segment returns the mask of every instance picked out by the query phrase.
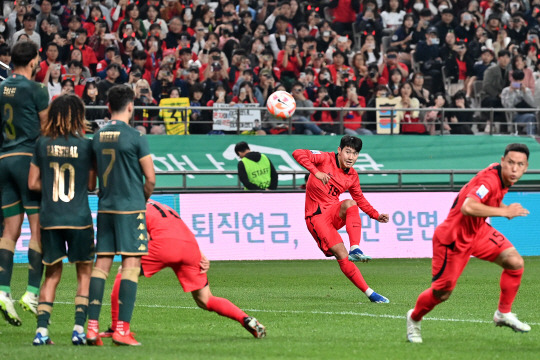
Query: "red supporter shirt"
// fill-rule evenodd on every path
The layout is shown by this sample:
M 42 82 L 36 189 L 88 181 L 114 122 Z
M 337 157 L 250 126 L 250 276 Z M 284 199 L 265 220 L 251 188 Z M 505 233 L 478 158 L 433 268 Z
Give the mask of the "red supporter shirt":
M 294 72 L 295 76 L 299 76 L 300 71 L 300 67 L 299 62 L 296 56 L 288 56 L 288 62 L 286 67 L 283 66 L 284 57 L 286 56 L 285 50 L 280 50 L 277 57 L 277 61 L 276 63 L 281 72 Z
M 147 230 L 150 237 L 148 245 L 150 251 L 168 249 L 177 249 L 182 241 L 196 242 L 192 233 L 180 217 L 177 212 L 168 206 L 152 200 L 149 200 L 146 205 L 146 218 Z
M 38 82 L 43 82 L 49 67 L 49 64 L 47 60 L 43 60 L 42 62 L 41 60 L 39 67 L 40 67 L 40 71 L 36 73 L 35 77 L 35 81 Z M 61 75 L 66 74 L 66 71 L 64 67 L 61 62 L 58 61 L 54 64 L 60 65 Z
M 338 162 L 337 154 L 332 152 L 322 152 L 314 150 L 308 150 L 298 149 L 293 152 L 293 156 L 298 163 L 308 170 L 311 174 L 306 185 L 305 217 L 311 216 L 320 209 L 321 211 L 336 203 L 340 202 L 339 197 L 341 194 L 348 190 L 354 200 L 362 211 L 374 219 L 379 219 L 379 214 L 365 198 L 360 187 L 359 177 L 356 171 L 352 168 L 345 171 L 339 167 Z M 331 178 L 329 182 L 325 184 L 314 176 L 318 171 L 329 174 Z
M 463 250 L 468 247 L 486 221 L 485 217 L 468 216 L 461 213 L 461 208 L 466 198 L 471 198 L 488 206 L 496 207 L 500 206 L 505 195 L 509 190 L 504 184 L 501 177 L 501 165 L 495 162 L 485 169 L 481 171 L 462 188 L 457 196 L 447 217 L 444 222 L 437 227 L 436 231 L 441 239 L 442 243 L 448 245 L 455 241 L 458 249 Z

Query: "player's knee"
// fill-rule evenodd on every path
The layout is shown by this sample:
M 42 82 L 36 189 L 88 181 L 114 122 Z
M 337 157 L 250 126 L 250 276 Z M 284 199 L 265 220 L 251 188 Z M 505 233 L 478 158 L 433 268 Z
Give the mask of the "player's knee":
M 344 208 L 347 209 L 351 207 L 353 207 L 357 206 L 356 202 L 353 200 L 347 199 L 349 200 L 344 200 L 343 205 Z
M 452 292 L 452 290 L 438 290 L 432 289 L 434 297 L 438 299 L 442 302 L 448 300 Z
M 517 256 L 511 256 L 506 259 L 503 264 L 504 269 L 515 270 L 519 270 L 524 268 L 524 261 L 522 257 L 518 254 Z

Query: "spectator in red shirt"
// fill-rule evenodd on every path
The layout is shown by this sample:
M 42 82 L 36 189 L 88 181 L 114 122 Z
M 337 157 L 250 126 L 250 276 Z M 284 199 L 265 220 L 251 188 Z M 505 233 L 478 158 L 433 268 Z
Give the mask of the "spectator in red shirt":
M 333 54 L 332 59 L 333 57 L 333 63 L 327 66 L 327 67 L 330 72 L 332 76 L 333 83 L 340 86 L 340 82 L 343 83 L 347 79 L 352 79 L 354 76 L 354 72 L 349 66 L 345 65 L 345 55 L 341 50 L 336 50 Z
M 338 107 L 344 107 L 348 108 L 353 107 L 364 108 L 366 105 L 365 98 L 358 95 L 356 85 L 354 82 L 351 81 L 346 83 L 344 90 L 344 95 L 337 98 L 336 105 Z M 344 111 L 343 117 L 345 134 L 356 135 L 360 134 L 367 135 L 372 135 L 371 131 L 362 127 L 362 117 L 363 111 L 360 110 L 356 111 Z
M 391 70 L 398 69 L 402 74 L 403 79 L 407 78 L 409 74 L 408 67 L 405 63 L 399 62 L 398 57 L 399 49 L 395 47 L 391 47 L 387 49 L 387 51 L 383 63 L 379 66 L 379 70 L 380 76 L 378 83 L 384 85 L 388 84 Z
M 46 74 L 51 64 L 58 64 L 62 65 L 60 61 L 58 61 L 59 49 L 58 45 L 52 42 L 47 44 L 45 52 L 46 56 L 46 59 L 42 61 L 39 66 L 40 67 L 40 71 L 36 73 L 35 81 L 39 82 L 43 82 Z M 61 73 L 64 74 L 66 73 L 65 69 L 61 66 Z
M 339 133 L 339 125 L 335 121 L 337 118 L 337 111 L 317 111 L 311 117 L 312 121 L 316 123 L 322 130 L 328 133 Z M 327 108 L 331 107 L 335 105 L 330 96 L 326 87 L 319 87 L 317 91 L 317 98 L 313 105 L 315 107 Z
M 299 76 L 301 68 L 303 64 L 298 47 L 296 38 L 291 35 L 287 35 L 287 38 L 285 46 L 283 50 L 279 51 L 277 58 L 277 65 L 281 72 L 281 81 L 286 88 L 290 88 Z
M 333 22 L 333 27 L 336 32 L 341 35 L 345 35 L 345 33 L 352 33 L 352 24 L 356 19 L 356 17 L 360 10 L 360 0 L 332 0 L 328 6 L 329 8 L 334 9 L 333 14 L 334 19 Z
M 95 72 L 96 66 L 98 62 L 95 54 L 93 49 L 85 44 L 87 39 L 87 32 L 85 28 L 81 28 L 76 31 L 76 36 L 74 39 L 74 43 L 73 47 L 81 50 L 82 54 L 82 61 L 84 66 L 89 68 L 93 72 Z

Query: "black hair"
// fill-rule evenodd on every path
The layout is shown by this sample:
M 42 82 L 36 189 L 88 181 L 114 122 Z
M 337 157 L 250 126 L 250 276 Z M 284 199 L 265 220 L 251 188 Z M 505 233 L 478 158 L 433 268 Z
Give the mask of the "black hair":
M 108 94 L 108 102 L 111 112 L 120 112 L 124 111 L 129 104 L 134 102 L 135 94 L 132 88 L 126 85 L 116 85 L 109 89 Z
M 82 62 L 75 60 L 70 60 L 67 65 L 68 65 L 68 68 L 74 65 L 74 66 L 79 67 L 79 68 L 84 70 L 84 66 Z
M 354 136 L 346 135 L 341 138 L 340 145 L 339 147 L 343 150 L 346 147 L 350 147 L 354 149 L 356 150 L 354 151 L 360 152 L 362 148 L 362 140 L 359 138 Z
M 503 49 L 498 52 L 498 58 L 503 57 L 501 56 L 506 56 L 511 57 L 511 54 L 508 50 L 504 49 Z
M 238 156 L 240 152 L 245 152 L 246 150 L 250 150 L 249 146 L 246 142 L 242 141 L 242 142 L 237 143 L 234 150 L 237 156 Z
M 15 68 L 20 67 L 25 67 L 29 64 L 31 60 L 35 59 L 39 53 L 37 44 L 31 41 L 25 42 L 18 42 L 13 46 L 12 51 L 12 56 L 11 60 Z
M 49 50 L 48 49 L 52 46 L 52 47 L 56 47 L 58 51 L 59 49 L 59 48 L 58 44 L 57 44 L 53 42 L 49 42 L 46 46 L 45 48 L 45 52 Z
M 134 50 L 132 55 L 132 59 L 135 60 L 146 60 L 148 55 L 147 54 L 145 51 L 141 50 Z
M 519 143 L 514 143 L 507 145 L 507 147 L 505 148 L 504 155 L 505 156 L 511 151 L 520 152 L 526 155 L 528 161 L 529 157 L 529 150 L 527 146 L 527 145 Z
M 1 44 L 0 47 L 0 56 L 4 55 L 5 56 L 11 56 L 11 52 L 9 46 L 6 44 Z

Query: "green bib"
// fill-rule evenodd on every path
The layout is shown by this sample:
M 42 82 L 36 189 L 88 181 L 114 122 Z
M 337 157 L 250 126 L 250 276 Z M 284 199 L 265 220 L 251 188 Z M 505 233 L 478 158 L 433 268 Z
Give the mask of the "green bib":
M 261 154 L 261 159 L 257 162 L 251 160 L 245 157 L 241 160 L 244 164 L 247 175 L 250 182 L 256 185 L 263 190 L 269 188 L 271 181 L 271 171 L 270 162 L 266 155 Z

